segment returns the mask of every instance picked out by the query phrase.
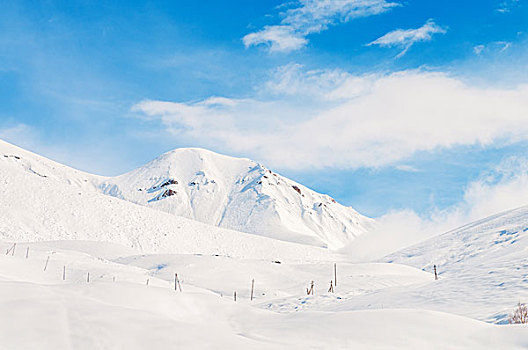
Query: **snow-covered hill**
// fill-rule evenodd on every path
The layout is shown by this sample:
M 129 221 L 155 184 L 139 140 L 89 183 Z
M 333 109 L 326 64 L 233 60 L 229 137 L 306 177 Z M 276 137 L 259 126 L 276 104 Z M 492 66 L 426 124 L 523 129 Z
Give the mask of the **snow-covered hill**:
M 338 260 L 341 258 L 321 248 L 287 242 L 216 227 L 132 203 L 100 193 L 96 186 L 107 179 L 78 171 L 59 164 L 4 142 L 0 142 L 0 237 L 5 240 L 20 241 L 64 240 L 89 240 L 114 242 L 146 252 L 158 252 L 188 254 L 210 254 L 283 260 Z
M 178 149 L 164 154 L 146 165 L 126 174 L 116 177 L 103 177 L 82 172 L 57 163 L 0 140 L 0 167 L 6 175 L 8 169 L 21 170 L 31 175 L 30 180 L 39 178 L 50 187 L 52 182 L 58 184 L 56 189 L 48 188 L 49 191 L 58 193 L 69 186 L 73 186 L 87 194 L 93 195 L 98 192 L 154 209 L 220 227 L 286 241 L 338 249 L 373 227 L 374 221 L 359 214 L 352 208 L 342 206 L 329 196 L 317 193 L 300 184 L 281 176 L 250 160 L 224 156 L 201 149 Z M 33 185 L 32 181 L 21 188 L 16 184 L 18 180 L 12 179 L 10 189 L 24 190 Z M 63 205 L 70 205 L 64 197 Z M 47 196 L 50 201 L 57 197 Z
M 103 181 L 100 186 L 104 193 L 152 208 L 217 226 L 283 240 L 337 249 L 343 247 L 357 236 L 366 232 L 373 227 L 374 221 L 361 215 L 351 208 L 342 206 L 329 196 L 317 193 L 264 167 L 254 161 L 225 156 L 201 149 L 176 149 L 129 173 Z
M 487 322 L 503 324 L 508 323 L 509 314 L 518 302 L 528 303 L 528 206 L 486 218 L 432 238 L 421 243 L 389 255 L 380 261 L 381 265 L 389 264 L 404 265 L 425 271 L 430 276 L 428 282 L 412 276 L 413 285 L 391 287 L 374 291 L 372 289 L 362 290 L 359 286 L 362 280 L 369 280 L 369 276 L 354 276 L 352 285 L 356 287 L 340 291 L 339 298 L 321 298 L 309 301 L 293 297 L 285 297 L 281 300 L 276 299 L 270 307 L 279 312 L 293 312 L 308 307 L 313 311 L 332 312 L 354 311 L 369 309 L 415 309 L 439 311 L 471 318 Z M 401 274 L 392 278 L 385 267 L 380 266 L 387 274 L 382 283 L 403 283 L 406 278 Z M 433 268 L 436 264 L 439 278 L 434 281 Z
M 439 275 L 439 281 L 412 292 L 406 291 L 400 299 L 402 307 L 427 307 L 460 314 L 491 322 L 505 323 L 512 306 L 519 302 L 528 302 L 528 206 L 516 209 L 491 216 L 435 237 L 416 245 L 390 255 L 383 259 L 384 262 L 392 262 L 405 264 L 431 272 L 436 264 Z

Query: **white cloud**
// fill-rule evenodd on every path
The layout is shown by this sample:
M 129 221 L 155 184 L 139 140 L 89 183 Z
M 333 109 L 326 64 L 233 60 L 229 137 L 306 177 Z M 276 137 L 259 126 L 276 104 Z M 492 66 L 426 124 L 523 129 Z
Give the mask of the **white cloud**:
M 478 45 L 473 48 L 474 52 L 476 55 L 480 55 L 485 48 L 485 46 L 483 45 Z
M 82 143 L 81 141 L 66 145 L 63 140 L 50 137 L 44 137 L 43 133 L 36 127 L 22 123 L 10 122 L 0 124 L 0 139 L 27 150 L 80 170 L 98 174 L 111 175 L 118 175 L 129 169 L 129 165 L 123 157 L 108 151 L 108 145 L 104 145 L 97 142 Z
M 395 166 L 395 169 L 404 172 L 412 172 L 414 173 L 422 171 L 414 166 L 403 164 Z
M 495 41 L 493 42 L 488 43 L 485 45 L 478 45 L 473 48 L 474 52 L 476 55 L 480 55 L 485 52 L 486 53 L 502 53 L 509 49 L 512 45 L 512 42 L 504 41 Z
M 262 29 L 256 32 L 248 34 L 242 38 L 243 42 L 246 47 L 264 44 L 268 46 L 270 51 L 278 51 L 287 52 L 297 50 L 305 46 L 309 42 L 306 38 L 309 34 L 316 33 L 327 30 L 330 25 L 347 22 L 354 18 L 363 17 L 379 14 L 399 5 L 385 0 L 300 0 L 297 7 L 289 9 L 281 13 L 282 19 L 279 25 L 266 26 Z
M 390 253 L 417 243 L 431 237 L 448 231 L 477 220 L 505 211 L 528 205 L 528 158 L 511 157 L 504 160 L 493 169 L 484 173 L 476 180 L 470 183 L 466 188 L 463 200 L 459 203 L 443 210 L 434 212 L 428 217 L 421 217 L 411 210 L 392 211 L 378 219 L 378 226 L 376 230 L 355 240 L 345 251 L 360 261 L 378 259 Z
M 511 12 L 511 10 L 519 4 L 519 0 L 507 0 L 500 3 L 498 8 L 496 10 L 497 12 L 502 13 L 507 13 Z
M 511 42 L 502 41 L 498 41 L 494 43 L 500 46 L 501 46 L 500 51 L 501 52 L 503 52 L 510 48 L 512 44 Z
M 385 75 L 370 75 L 358 76 L 337 70 L 306 71 L 298 65 L 289 65 L 273 73 L 271 80 L 257 87 L 253 99 L 222 99 L 223 103 L 213 103 L 217 98 L 192 103 L 144 101 L 133 107 L 142 117 L 161 122 L 167 130 L 186 143 L 214 149 L 219 151 L 246 155 L 274 167 L 300 169 L 329 167 L 340 168 L 375 167 L 394 165 L 418 151 L 427 151 L 459 145 L 491 145 L 498 141 L 505 142 L 528 139 L 528 85 L 509 89 L 472 86 L 441 72 L 406 71 Z
M 13 142 L 20 142 L 26 144 L 35 139 L 35 130 L 29 126 L 22 123 L 20 123 L 0 128 L 0 139 Z
M 257 32 L 248 34 L 243 38 L 244 45 L 247 47 L 263 44 L 269 45 L 270 52 L 287 52 L 297 50 L 305 46 L 308 41 L 303 35 L 294 31 L 290 26 L 278 25 L 274 26 L 266 26 L 261 30 Z
M 341 70 L 328 70 L 322 69 L 305 71 L 302 65 L 298 64 L 289 64 L 273 70 L 270 80 L 265 83 L 264 89 L 264 93 L 270 93 L 276 98 L 283 96 L 307 97 L 311 100 L 316 99 L 332 101 L 355 97 L 366 91 L 371 86 L 373 75 L 355 76 Z
M 398 54 L 397 57 L 401 57 L 409 50 L 411 46 L 418 42 L 424 42 L 432 40 L 433 34 L 445 34 L 448 28 L 437 25 L 432 19 L 429 19 L 422 27 L 414 29 L 397 29 L 390 32 L 368 44 L 368 46 L 375 45 L 382 47 L 398 47 L 403 48 L 403 51 Z
M 392 211 L 377 219 L 377 226 L 375 230 L 368 233 L 357 238 L 347 247 L 342 250 L 345 253 L 357 261 L 363 262 L 376 260 L 398 250 L 412 245 L 453 228 L 458 226 L 458 222 L 446 222 L 432 218 L 425 219 L 419 216 L 413 210 L 401 210 L 399 211 Z
M 464 196 L 464 201 L 468 210 L 468 216 L 472 219 L 476 219 L 494 214 L 503 211 L 516 208 L 524 205 L 528 205 L 528 158 L 510 157 L 504 160 L 490 171 L 482 174 L 478 180 L 469 184 Z

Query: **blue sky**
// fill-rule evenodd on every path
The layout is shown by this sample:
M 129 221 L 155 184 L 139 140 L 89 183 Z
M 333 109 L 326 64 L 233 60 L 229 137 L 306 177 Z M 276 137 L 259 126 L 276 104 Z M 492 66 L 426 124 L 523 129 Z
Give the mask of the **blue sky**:
M 116 175 L 143 164 L 163 152 L 178 147 L 204 147 L 222 153 L 253 158 L 310 187 L 329 194 L 367 215 L 378 217 L 390 211 L 410 209 L 425 217 L 468 201 L 468 190 L 477 183 L 486 183 L 488 174 L 510 157 L 524 159 L 527 148 L 528 95 L 525 85 L 528 81 L 528 8 L 524 0 L 488 1 L 460 1 L 309 0 L 303 1 L 202 1 L 110 2 L 82 1 L 5 1 L 0 4 L 0 138 L 80 169 L 107 175 Z

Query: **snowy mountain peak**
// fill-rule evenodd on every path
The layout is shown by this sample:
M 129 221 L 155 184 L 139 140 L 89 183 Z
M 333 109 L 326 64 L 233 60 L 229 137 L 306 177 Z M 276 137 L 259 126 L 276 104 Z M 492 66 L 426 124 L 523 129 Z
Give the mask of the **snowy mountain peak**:
M 332 248 L 340 248 L 371 228 L 373 221 L 359 214 L 351 208 L 342 206 L 329 196 L 317 193 L 300 184 L 286 178 L 249 159 L 230 157 L 199 148 L 182 148 L 167 152 L 145 165 L 124 175 L 109 179 L 99 185 L 103 192 L 132 202 L 218 226 L 279 239 Z
M 80 189 L 101 192 L 137 204 L 220 227 L 282 240 L 336 249 L 343 247 L 359 235 L 371 229 L 374 221 L 359 214 L 353 209 L 341 205 L 328 195 L 320 194 L 273 171 L 249 159 L 230 157 L 199 148 L 182 148 L 167 152 L 143 166 L 123 175 L 115 177 L 101 177 L 75 170 L 4 142 L 0 142 L 0 153 L 5 165 L 17 168 L 37 177 L 47 178 L 65 185 L 74 185 Z
M 219 154 L 211 151 L 199 148 L 178 148 L 163 154 L 139 169 L 147 170 L 152 174 L 160 174 L 164 173 L 168 175 L 175 174 L 182 175 L 187 178 L 191 178 L 196 175 L 204 177 L 206 171 L 217 174 L 223 177 L 232 175 L 259 165 L 255 162 L 244 158 L 237 158 Z

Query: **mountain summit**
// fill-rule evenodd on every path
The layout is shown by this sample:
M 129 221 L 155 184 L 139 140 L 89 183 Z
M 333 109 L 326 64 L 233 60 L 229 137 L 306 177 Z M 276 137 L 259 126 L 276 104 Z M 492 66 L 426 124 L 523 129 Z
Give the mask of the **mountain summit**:
M 284 177 L 249 159 L 229 157 L 206 150 L 195 148 L 183 148 L 168 152 L 139 168 L 123 175 L 106 179 L 98 185 L 102 192 L 131 202 L 217 226 L 273 238 L 335 249 L 339 249 L 373 226 L 374 221 L 361 215 L 351 208 L 343 206 L 327 195 L 317 193 L 304 186 Z

